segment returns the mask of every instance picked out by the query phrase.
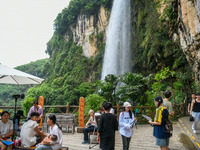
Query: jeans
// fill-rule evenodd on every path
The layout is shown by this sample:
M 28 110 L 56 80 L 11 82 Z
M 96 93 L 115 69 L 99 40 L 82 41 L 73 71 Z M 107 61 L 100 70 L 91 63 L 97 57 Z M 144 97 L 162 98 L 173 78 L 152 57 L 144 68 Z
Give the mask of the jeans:
M 52 146 L 46 145 L 40 145 L 34 150 L 54 150 L 50 147 Z
M 194 117 L 193 127 L 195 131 L 196 129 L 196 127 L 199 120 L 200 122 L 200 112 L 192 112 L 192 116 Z
M 90 126 L 87 128 L 83 128 L 84 140 L 84 141 L 88 141 L 88 134 L 89 132 L 93 132 L 95 127 L 96 126 Z
M 131 139 L 131 137 L 129 137 L 129 138 L 122 135 L 121 134 L 122 138 L 123 146 L 123 150 L 129 150 L 129 146 Z

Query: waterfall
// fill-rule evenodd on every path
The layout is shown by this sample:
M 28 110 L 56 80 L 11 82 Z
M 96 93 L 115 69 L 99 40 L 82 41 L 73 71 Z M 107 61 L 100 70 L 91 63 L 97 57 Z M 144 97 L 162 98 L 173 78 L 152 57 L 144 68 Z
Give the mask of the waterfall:
M 114 0 L 110 18 L 107 32 L 106 37 L 106 46 L 104 56 L 102 73 L 101 76 L 101 80 L 104 80 L 105 76 L 109 74 L 119 75 L 124 73 L 126 72 L 130 72 L 131 70 L 130 64 L 131 60 L 130 44 L 131 36 L 131 21 L 130 23 L 131 15 L 131 8 L 130 0 Z

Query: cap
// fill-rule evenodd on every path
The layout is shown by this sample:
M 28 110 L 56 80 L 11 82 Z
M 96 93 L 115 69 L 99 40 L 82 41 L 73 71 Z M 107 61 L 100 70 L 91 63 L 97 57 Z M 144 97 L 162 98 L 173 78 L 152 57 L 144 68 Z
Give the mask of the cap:
M 131 104 L 128 102 L 126 102 L 122 105 L 125 107 L 131 107 Z

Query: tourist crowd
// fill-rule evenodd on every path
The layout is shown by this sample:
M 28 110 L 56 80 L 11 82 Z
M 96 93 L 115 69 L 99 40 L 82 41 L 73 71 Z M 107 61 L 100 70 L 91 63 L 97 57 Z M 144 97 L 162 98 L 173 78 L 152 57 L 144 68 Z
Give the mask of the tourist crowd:
M 1 113 L 0 128 L 0 146 L 2 150 L 12 150 L 13 148 L 11 144 L 6 144 L 5 140 L 6 141 L 12 141 L 12 137 L 15 130 L 16 133 L 20 129 L 20 133 L 21 145 L 24 147 L 30 147 L 35 146 L 37 150 L 60 150 L 62 146 L 62 131 L 60 127 L 56 122 L 56 115 L 48 115 L 47 125 L 50 126 L 48 135 L 39 129 L 38 124 L 43 114 L 42 106 L 39 106 L 37 101 L 34 101 L 33 105 L 30 109 L 28 114 L 28 118 L 24 124 L 20 127 L 20 118 L 23 117 L 23 111 L 18 111 L 15 115 L 12 122 L 9 118 L 10 116 L 9 111 L 4 111 Z M 114 110 L 111 103 L 105 102 L 103 105 L 103 112 L 101 107 L 96 114 L 92 109 L 88 112 L 90 116 L 85 128 L 83 128 L 83 132 L 84 138 L 82 144 L 89 143 L 89 138 L 88 136 L 89 132 L 97 132 L 97 137 L 96 141 L 100 144 L 100 148 L 103 150 L 114 150 L 115 144 L 115 131 L 117 131 L 119 126 L 120 130 L 119 130 L 122 140 L 123 150 L 129 150 L 130 141 L 133 134 L 133 127 L 137 121 L 136 117 L 132 111 L 132 106 L 130 102 L 124 102 L 123 107 L 124 107 L 119 116 L 119 124 L 114 114 Z M 156 145 L 160 146 L 161 150 L 169 150 L 169 139 L 171 136 L 171 134 L 165 131 L 165 121 L 163 118 L 169 119 L 171 115 L 174 115 L 172 104 L 169 100 L 171 96 L 171 91 L 166 91 L 164 95 L 165 97 L 164 99 L 159 95 L 154 98 L 154 102 L 156 107 L 156 111 L 154 120 L 149 120 L 149 123 L 154 127 L 153 135 L 156 139 Z M 197 123 L 200 119 L 200 94 L 198 93 L 195 95 L 193 92 L 192 97 L 188 102 L 188 113 L 194 117 L 194 121 L 192 127 L 194 133 L 196 133 Z M 163 112 L 167 112 L 167 116 L 163 116 Z

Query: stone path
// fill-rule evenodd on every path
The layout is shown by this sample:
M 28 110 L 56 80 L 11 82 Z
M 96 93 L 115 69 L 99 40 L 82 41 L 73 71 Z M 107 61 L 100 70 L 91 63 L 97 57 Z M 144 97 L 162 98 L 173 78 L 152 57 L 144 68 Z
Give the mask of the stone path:
M 134 128 L 134 133 L 131 140 L 130 146 L 130 150 L 160 150 L 160 148 L 159 147 L 155 145 L 155 137 L 153 137 L 153 128 L 149 125 L 138 125 L 138 129 Z M 182 126 L 179 122 L 175 122 L 173 125 L 174 129 L 172 138 L 170 138 L 170 150 L 196 150 L 196 148 L 186 134 Z M 65 146 L 69 147 L 69 150 L 88 150 L 90 145 L 88 144 L 81 144 L 81 143 L 83 140 L 83 134 L 81 133 L 76 133 L 74 134 L 64 134 L 63 139 L 63 146 Z M 116 132 L 116 134 L 115 139 L 116 137 L 115 144 L 115 150 L 122 150 L 122 141 L 119 132 Z M 96 150 L 100 150 L 99 147 L 99 145 L 98 145 L 91 149 Z

